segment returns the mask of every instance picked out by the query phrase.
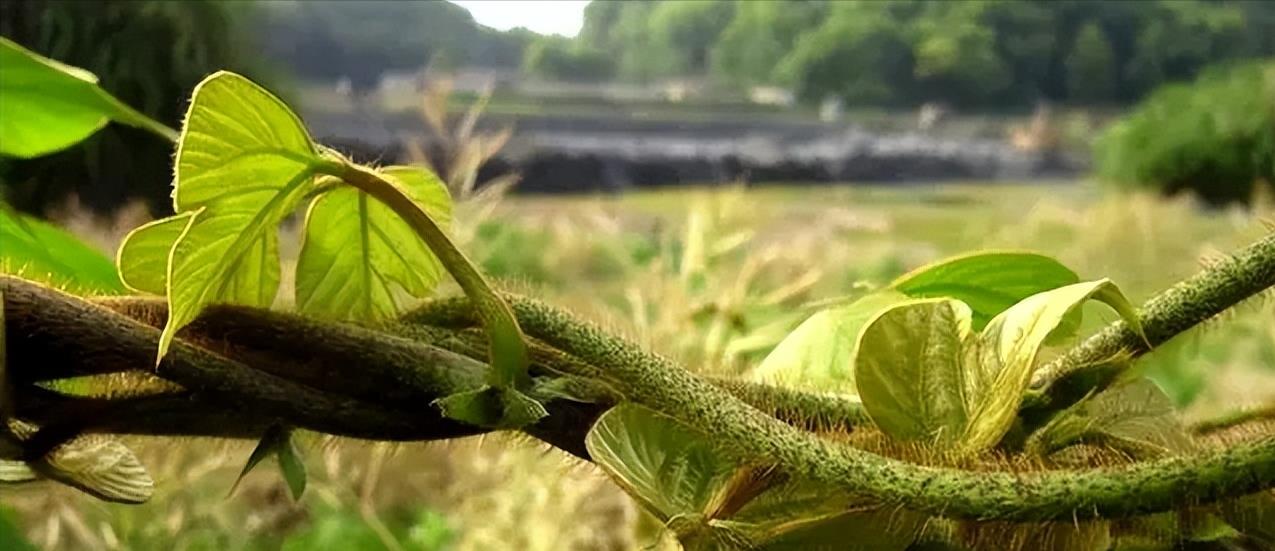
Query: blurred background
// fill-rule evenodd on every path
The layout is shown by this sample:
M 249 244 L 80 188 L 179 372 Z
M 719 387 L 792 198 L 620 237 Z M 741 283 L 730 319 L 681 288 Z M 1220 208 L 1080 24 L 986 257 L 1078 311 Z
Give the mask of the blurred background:
M 298 109 L 316 138 L 365 162 L 427 164 L 445 178 L 459 207 L 454 235 L 489 274 L 508 286 L 568 306 L 700 371 L 744 377 L 795 326 L 822 305 L 876 287 L 925 262 L 977 248 L 1021 248 L 1054 255 L 1085 278 L 1112 277 L 1136 302 L 1272 228 L 1275 200 L 1275 2 L 1234 0 L 1051 1 L 811 0 L 514 1 L 102 1 L 6 0 L 0 4 L 0 34 L 44 55 L 94 72 L 108 91 L 147 114 L 177 128 L 193 85 L 216 69 L 232 69 L 264 84 Z M 276 473 L 261 468 L 226 496 L 253 443 L 194 441 L 136 442 L 159 487 L 146 506 L 107 505 L 59 487 L 0 491 L 0 518 L 16 524 L 39 549 L 633 549 L 662 544 L 658 527 L 595 469 L 525 438 L 501 436 L 431 445 L 385 445 L 311 437 L 305 443 L 312 484 L 300 503 L 292 503 Z M 111 124 L 77 147 L 34 160 L 0 159 L 0 194 L 17 209 L 49 218 L 110 254 L 129 228 L 170 213 L 171 145 L 133 128 Z M 1178 339 L 1143 362 L 1141 367 L 1192 417 L 1275 399 L 1275 303 L 1256 299 L 1218 323 Z M 1086 323 L 1095 328 L 1112 317 L 1096 309 Z

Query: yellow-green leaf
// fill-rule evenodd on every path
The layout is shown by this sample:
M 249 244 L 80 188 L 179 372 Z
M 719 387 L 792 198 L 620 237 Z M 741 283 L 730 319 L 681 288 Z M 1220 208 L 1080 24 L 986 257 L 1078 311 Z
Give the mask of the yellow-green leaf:
M 49 154 L 78 143 L 95 132 L 111 120 L 149 130 L 171 140 L 176 138 L 176 132 L 123 104 L 97 85 L 97 77 L 88 71 L 66 65 L 34 53 L 6 38 L 0 37 L 0 99 L 0 154 L 28 158 Z
M 994 446 L 1011 426 L 1024 392 L 1034 370 L 1038 353 L 1048 337 L 1058 328 L 1068 314 L 1087 300 L 1094 299 L 1111 306 L 1136 333 L 1142 334 L 1141 326 L 1133 307 L 1114 284 L 1107 279 L 1070 285 L 1028 297 L 996 317 L 985 328 L 967 358 L 968 372 L 963 390 L 968 406 L 970 424 L 960 442 L 962 451 L 977 452 Z
M 1074 284 L 1029 296 L 992 319 L 977 337 L 971 335 L 972 312 L 963 302 L 952 299 L 926 299 L 898 304 L 878 314 L 862 332 L 855 362 L 857 384 L 866 412 L 883 431 L 895 438 L 928 442 L 963 453 L 975 453 L 993 447 L 1010 428 L 1035 366 L 1037 354 L 1048 338 L 1075 308 L 1091 298 L 1112 306 L 1138 334 L 1142 330 L 1131 305 L 1109 280 Z
M 179 141 L 174 196 L 177 213 L 191 213 L 189 224 L 171 250 L 167 273 L 169 317 L 161 337 L 158 357 L 162 358 L 177 330 L 192 321 L 206 305 L 222 302 L 264 307 L 272 304 L 279 286 L 278 226 L 314 188 L 314 170 L 324 163 L 298 117 L 279 99 L 242 76 L 221 71 L 205 79 L 195 89 Z
M 185 212 L 174 216 L 153 221 L 133 229 L 122 242 L 116 256 L 116 263 L 120 277 L 125 285 L 130 289 L 139 292 L 163 295 L 167 293 L 167 274 L 169 255 L 173 245 L 190 224 L 194 212 Z
M 783 384 L 815 390 L 857 395 L 852 359 L 856 349 L 860 332 L 869 319 L 883 309 L 907 299 L 904 295 L 887 290 L 867 295 L 847 305 L 819 311 L 804 321 L 783 340 L 750 374 L 751 379 L 763 382 Z
M 854 366 L 860 397 L 869 416 L 882 431 L 895 438 L 951 445 L 961 437 L 968 422 L 969 411 L 962 392 L 965 377 L 964 352 L 971 338 L 971 311 L 963 302 L 951 299 L 916 299 L 890 307 L 871 320 L 861 334 Z
M 404 306 L 395 294 L 400 291 L 413 298 L 423 298 L 434 289 L 443 274 L 440 262 L 410 226 L 387 206 L 352 187 L 345 186 L 323 193 L 311 205 L 306 217 L 305 235 L 297 265 L 296 280 L 296 303 L 300 311 L 317 316 L 343 319 L 374 320 L 392 316 L 400 312 Z M 415 167 L 389 167 L 379 171 L 383 177 L 393 182 L 427 212 L 431 219 L 445 228 L 451 217 L 451 201 L 445 185 L 431 173 Z
M 610 409 L 600 417 L 586 437 L 586 446 L 593 460 L 606 471 L 617 484 L 664 523 L 679 515 L 701 515 L 708 509 L 717 489 L 737 468 L 734 462 L 711 448 L 704 435 L 699 434 L 670 418 L 635 404 L 625 403 Z

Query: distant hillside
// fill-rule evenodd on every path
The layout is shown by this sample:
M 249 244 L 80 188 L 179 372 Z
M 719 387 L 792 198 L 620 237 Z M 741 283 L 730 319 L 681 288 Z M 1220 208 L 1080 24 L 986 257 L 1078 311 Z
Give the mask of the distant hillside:
M 433 1 L 376 0 L 352 2 L 290 0 L 259 3 L 252 31 L 262 46 L 262 54 L 273 64 L 305 80 L 326 81 L 348 78 L 356 89 L 367 89 L 376 85 L 382 72 L 423 67 L 428 63 L 447 65 L 470 65 L 511 68 L 519 66 L 526 44 L 537 35 L 524 29 L 502 32 L 478 24 L 466 9 L 449 2 Z

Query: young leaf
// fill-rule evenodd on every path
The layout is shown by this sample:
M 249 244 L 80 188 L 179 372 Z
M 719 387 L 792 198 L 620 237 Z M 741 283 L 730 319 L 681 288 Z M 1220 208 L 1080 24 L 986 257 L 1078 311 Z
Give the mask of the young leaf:
M 470 391 L 457 393 L 435 401 L 449 415 L 463 415 L 453 418 L 472 424 L 497 428 L 513 428 L 534 422 L 547 414 L 542 405 L 521 392 L 531 382 L 527 370 L 529 359 L 521 330 L 511 308 L 489 285 L 474 265 L 454 244 L 420 204 L 404 189 L 409 187 L 390 174 L 381 174 L 363 167 L 346 164 L 325 173 L 335 176 L 382 201 L 401 217 L 428 246 L 471 301 L 476 315 L 486 331 L 489 344 L 489 362 L 491 366 L 485 387 Z M 506 412 L 505 416 L 496 419 L 487 416 L 500 411 Z
M 125 105 L 97 85 L 97 77 L 88 71 L 63 64 L 36 54 L 6 38 L 0 37 L 0 118 L 0 154 L 26 158 L 36 157 L 61 150 L 85 139 L 111 120 L 151 131 L 170 140 L 176 139 L 176 132 Z
M 78 437 L 56 448 L 41 460 L 30 465 L 40 475 L 74 487 L 105 501 L 136 504 L 146 502 L 153 493 L 154 483 L 145 468 L 129 449 L 114 439 L 103 435 L 87 435 Z
M 232 494 L 244 477 L 263 460 L 271 455 L 275 455 L 279 463 L 280 469 L 294 499 L 299 499 L 304 491 L 306 484 L 306 475 L 304 465 L 299 458 L 299 454 L 291 437 L 292 433 L 291 429 L 278 425 L 274 425 L 266 430 L 261 439 L 250 455 L 229 493 Z
M 307 482 L 307 477 L 304 464 L 300 458 L 300 454 L 293 439 L 288 437 L 282 447 L 277 450 L 277 457 L 282 474 L 289 488 L 294 501 L 300 499 L 304 492 Z
M 408 224 L 383 203 L 352 187 L 340 187 L 322 194 L 312 203 L 306 216 L 305 235 L 297 265 L 296 280 L 296 300 L 299 311 L 319 316 L 342 319 L 376 320 L 396 315 L 401 309 L 394 296 L 396 286 L 415 298 L 424 297 L 434 289 L 442 274 L 442 268 L 437 258 Z M 412 167 L 388 167 L 380 171 L 383 176 L 394 178 L 403 184 L 402 188 L 436 223 L 445 228 L 451 219 L 451 201 L 444 183 L 427 171 Z
M 66 231 L 39 219 L 21 214 L 0 203 L 0 273 L 9 273 L 40 281 L 79 293 L 114 294 L 123 292 L 124 288 L 110 260 Z
M 1151 459 L 1175 452 L 1187 452 L 1193 446 L 1178 418 L 1172 400 L 1154 383 L 1144 377 L 1116 385 L 1079 402 L 1060 414 L 1028 438 L 1025 449 L 1030 453 L 1043 456 L 1075 443 L 1090 442 L 1125 451 L 1140 459 Z
M 799 325 L 749 374 L 752 379 L 764 382 L 778 382 L 796 385 L 816 390 L 841 392 L 847 394 L 858 395 L 852 363 L 861 330 L 872 316 L 887 307 L 907 299 L 904 295 L 886 290 L 867 295 L 849 304 L 817 312 Z
M 1060 325 L 1068 314 L 1087 300 L 1094 299 L 1111 306 L 1137 334 L 1143 333 L 1134 308 L 1110 280 L 1103 279 L 1070 285 L 1028 297 L 996 317 L 985 328 L 967 359 L 968 370 L 962 390 L 965 396 L 970 424 L 961 442 L 961 449 L 968 452 L 977 452 L 994 446 L 1013 423 L 1023 393 L 1035 368 L 1037 354 L 1047 339 Z
M 173 245 L 190 224 L 194 212 L 187 212 L 147 223 L 132 230 L 124 239 L 117 252 L 116 259 L 119 275 L 125 286 L 134 291 L 159 295 L 167 294 L 167 276 L 169 255 Z
M 900 277 L 890 284 L 890 288 L 909 296 L 919 298 L 952 298 L 963 301 L 971 308 L 973 315 L 973 328 L 978 332 L 994 317 L 1018 302 L 1034 294 L 1079 282 L 1079 276 L 1051 257 L 1029 252 L 993 251 L 974 253 L 945 259 L 919 268 Z
M 882 431 L 897 439 L 940 443 L 950 447 L 961 437 L 969 420 L 969 413 L 963 392 L 965 385 L 964 351 L 971 339 L 971 311 L 963 302 L 951 299 L 918 299 L 895 305 L 876 316 L 862 332 L 855 362 L 856 380 L 866 412 Z
M 971 309 L 954 299 L 924 299 L 896 305 L 877 315 L 862 332 L 855 365 L 857 383 L 866 412 L 882 430 L 895 438 L 936 442 L 945 448 L 971 454 L 993 447 L 1010 428 L 1033 371 L 1040 348 L 1071 311 L 1091 297 L 1112 306 L 1139 335 L 1142 329 L 1130 304 L 1109 280 L 1105 280 L 1075 284 L 1032 295 L 992 319 L 977 338 L 971 338 Z
M 664 523 L 679 515 L 701 515 L 708 509 L 717 489 L 737 468 L 736 463 L 713 449 L 704 437 L 672 419 L 638 405 L 626 403 L 610 409 L 600 417 L 586 437 L 586 446 L 593 460 L 606 471 L 617 484 Z
M 174 202 L 178 213 L 191 213 L 189 223 L 169 253 L 167 289 L 170 315 L 160 339 L 159 358 L 163 357 L 177 330 L 191 322 L 208 303 L 223 302 L 265 307 L 272 303 L 280 284 L 277 227 L 314 188 L 314 170 L 328 161 L 322 159 L 297 116 L 279 99 L 242 76 L 220 71 L 201 82 L 195 89 L 179 141 L 176 163 Z M 152 232 L 168 231 L 170 226 L 159 225 Z

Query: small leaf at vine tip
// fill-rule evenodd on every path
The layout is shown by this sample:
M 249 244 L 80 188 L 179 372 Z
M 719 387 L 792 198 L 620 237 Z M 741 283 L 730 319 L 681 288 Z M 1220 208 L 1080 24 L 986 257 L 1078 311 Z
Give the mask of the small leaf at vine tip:
M 178 145 L 174 197 L 175 211 L 192 214 L 189 225 L 176 241 L 169 256 L 167 289 L 170 316 L 161 336 L 158 357 L 162 359 L 177 330 L 194 320 L 204 307 L 215 302 L 270 307 L 277 293 L 280 279 L 277 227 L 315 187 L 314 168 L 328 161 L 321 158 L 299 118 L 277 97 L 240 75 L 218 71 L 195 87 Z
M 0 201 L 0 273 L 11 274 L 42 282 L 69 292 L 90 294 L 119 294 L 125 290 L 110 259 L 91 246 L 86 244 L 70 233 L 43 220 L 19 213 Z
M 132 230 L 126 235 L 117 252 L 116 263 L 120 277 L 126 287 L 134 291 L 159 295 L 164 295 L 167 291 L 167 271 L 170 253 L 174 244 L 186 230 L 192 219 L 195 212 L 186 212 L 147 223 Z
M 1043 456 L 1075 443 L 1087 442 L 1121 450 L 1138 459 L 1153 459 L 1167 454 L 1190 451 L 1193 446 L 1189 436 L 1178 418 L 1173 402 L 1154 382 L 1145 378 L 1137 378 L 1114 386 L 1079 402 L 1053 418 L 1047 425 L 1029 436 L 1025 447 L 1027 452 Z
M 31 465 L 38 474 L 76 488 L 105 501 L 134 504 L 144 503 L 153 495 L 154 482 L 136 456 L 125 446 L 114 439 L 103 435 L 81 435 L 56 448 L 39 461 Z
M 497 429 L 517 429 L 534 423 L 549 415 L 541 403 L 510 387 L 493 387 L 484 385 L 478 389 L 460 392 L 435 400 L 434 405 L 439 408 L 445 417 L 476 426 Z
M 276 455 L 283 476 L 289 488 L 294 501 L 300 499 L 304 492 L 307 482 L 307 476 L 305 466 L 301 459 L 300 454 L 293 439 L 289 436 L 277 449 Z
M 703 435 L 666 416 L 632 403 L 624 403 L 609 410 L 600 417 L 586 436 L 585 443 L 591 457 L 619 486 L 662 522 L 683 514 L 703 514 L 711 507 L 715 495 L 737 469 L 736 462 L 711 446 L 711 441 Z
M 877 313 L 890 306 L 906 300 L 906 295 L 886 290 L 866 295 L 849 304 L 820 311 L 809 317 L 779 343 L 761 363 L 749 373 L 749 378 L 756 381 L 789 385 L 815 390 L 857 395 L 853 360 L 861 331 L 867 322 Z
M 1033 295 L 1021 301 L 992 320 L 980 335 L 967 354 L 962 390 L 966 399 L 969 423 L 965 435 L 960 439 L 961 451 L 972 453 L 988 449 L 996 444 L 1012 425 L 1024 393 L 1035 370 L 1038 351 L 1070 312 L 1088 300 L 1097 300 L 1111 306 L 1137 334 L 1144 335 L 1133 307 L 1110 280 L 1102 279 L 1067 286 Z
M 271 425 L 263 434 L 257 445 L 253 450 L 227 495 L 228 496 L 233 494 L 244 477 L 263 460 L 273 454 L 277 454 L 282 447 L 289 446 L 291 430 L 281 425 Z
M 1053 258 L 1036 253 L 1019 251 L 987 251 L 947 258 L 916 269 L 898 278 L 889 287 L 914 298 L 953 298 L 965 302 L 972 309 L 974 330 L 979 331 L 994 317 L 1018 302 L 1034 294 L 1079 282 L 1079 277 L 1071 270 Z M 1079 317 L 1073 317 L 1068 323 L 1079 326 Z
M 369 321 L 392 317 L 406 308 L 394 295 L 399 289 L 415 300 L 428 296 L 442 277 L 443 269 L 439 260 L 409 224 L 383 203 L 352 187 L 344 186 L 323 193 L 310 204 L 305 221 L 304 239 L 296 267 L 296 304 L 301 312 L 322 317 Z M 451 202 L 445 184 L 428 172 L 412 167 L 390 167 L 379 170 L 381 175 L 398 183 L 398 187 L 420 207 L 443 229 L 451 219 Z
M 7 38 L 0 37 L 0 97 L 4 98 L 0 103 L 0 155 L 31 158 L 62 150 L 83 140 L 112 120 L 152 131 L 170 140 L 175 139 L 176 132 L 125 105 L 98 86 L 96 75 L 82 69 L 69 66 L 31 52 Z
M 913 299 L 888 308 L 869 321 L 859 337 L 858 351 L 854 361 L 855 377 L 865 410 L 878 428 L 893 438 L 939 444 L 949 448 L 962 436 L 970 415 L 966 403 L 964 352 L 971 335 L 971 311 L 963 302 L 952 299 Z

